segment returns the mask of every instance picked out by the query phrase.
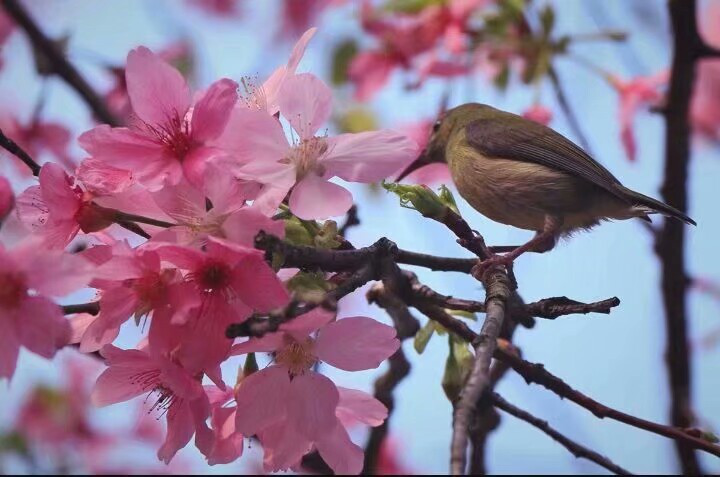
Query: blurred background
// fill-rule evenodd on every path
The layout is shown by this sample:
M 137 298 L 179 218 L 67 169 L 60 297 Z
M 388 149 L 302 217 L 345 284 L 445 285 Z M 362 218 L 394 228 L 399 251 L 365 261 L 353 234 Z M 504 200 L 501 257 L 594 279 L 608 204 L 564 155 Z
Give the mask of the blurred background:
M 408 132 L 422 142 L 442 105 L 481 102 L 538 119 L 585 146 L 628 187 L 658 198 L 664 162 L 664 126 L 662 116 L 652 111 L 662 104 L 671 57 L 671 28 L 665 0 L 476 1 L 463 26 L 485 33 L 453 48 L 450 32 L 438 48 L 378 60 L 367 53 L 395 51 L 405 53 L 420 41 L 418 29 L 396 28 L 394 38 L 373 33 L 363 4 L 389 17 L 413 18 L 442 0 L 363 2 L 358 0 L 166 1 L 27 0 L 22 2 L 47 34 L 61 43 L 67 56 L 119 115 L 126 106 L 121 73 L 128 50 L 145 44 L 179 67 L 197 89 L 223 77 L 258 83 L 286 61 L 295 41 L 310 25 L 319 27 L 298 70 L 316 74 L 334 87 L 334 114 L 329 133 L 386 127 Z M 519 329 L 513 340 L 528 360 L 541 363 L 577 389 L 607 405 L 649 420 L 668 423 L 669 395 L 664 351 L 666 340 L 658 264 L 651 231 L 638 220 L 606 224 L 562 243 L 549 254 L 523 256 L 514 268 L 525 301 L 563 295 L 586 302 L 617 296 L 623 302 L 608 315 L 573 315 Z M 261 451 L 251 447 L 239 462 L 210 468 L 190 445 L 166 468 L 154 456 L 164 424 L 142 410 L 142 400 L 101 410 L 89 407 L 86 394 L 103 365 L 68 348 L 51 363 L 23 351 L 13 383 L 0 383 L 0 470 L 7 472 L 202 472 L 235 473 L 260 471 Z M 699 428 L 712 433 L 720 422 L 717 376 L 720 372 L 720 266 L 716 241 L 720 228 L 717 209 L 720 175 L 718 66 L 709 61 L 700 65 L 693 108 L 693 133 L 689 183 L 689 213 L 700 225 L 689 229 L 685 256 L 690 280 L 688 332 L 692 370 L 692 407 Z M 61 79 L 44 73 L 24 32 L 8 26 L 0 36 L 0 126 L 9 137 L 21 138 L 39 161 L 57 160 L 70 168 L 84 156 L 76 137 L 95 123 L 87 107 Z M 441 386 L 448 350 L 446 337 L 434 336 L 422 354 L 403 344 L 413 370 L 396 390 L 396 408 L 390 419 L 389 469 L 413 473 L 446 473 L 448 468 L 452 408 Z M 506 399 L 546 420 L 562 432 L 636 473 L 665 473 L 679 470 L 673 441 L 592 414 L 509 372 L 497 389 Z M 379 187 L 352 185 L 361 224 L 348 230 L 348 239 L 356 246 L 368 245 L 385 235 L 404 249 L 446 256 L 468 257 L 443 227 L 399 206 L 397 199 Z M 492 473 L 603 473 L 599 467 L 573 456 L 542 433 L 505 414 L 487 445 L 487 470 Z M 529 66 L 533 57 L 518 58 L 512 42 L 524 33 L 504 13 L 522 11 L 535 32 L 547 31 L 555 38 L 567 38 L 566 51 L 554 52 L 549 61 L 577 121 L 575 128 L 560 103 L 546 66 Z M 485 293 L 471 276 L 417 269 L 420 280 L 441 293 L 480 301 Z M 491 222 L 475 212 L 456 194 L 461 213 L 489 244 L 516 244 L 529 240 L 529 233 Z M 700 25 L 709 43 L 720 31 L 720 0 L 699 1 Z M 341 301 L 341 316 L 365 314 L 389 323 L 381 309 L 366 304 L 363 289 Z M 373 372 L 349 373 L 323 369 L 339 384 L 369 391 L 383 367 Z M 10 178 L 17 194 L 34 181 L 5 154 L 1 154 L 0 173 Z M 119 341 L 121 347 L 133 347 L 141 332 L 127 324 Z M 417 179 L 453 187 L 441 169 Z M 15 238 L 18 225 L 9 217 L 0 235 L 7 244 Z M 720 472 L 720 461 L 699 452 L 704 472 Z M 367 430 L 355 429 L 352 438 L 363 445 Z M 72 304 L 92 297 L 75 295 L 66 300 Z

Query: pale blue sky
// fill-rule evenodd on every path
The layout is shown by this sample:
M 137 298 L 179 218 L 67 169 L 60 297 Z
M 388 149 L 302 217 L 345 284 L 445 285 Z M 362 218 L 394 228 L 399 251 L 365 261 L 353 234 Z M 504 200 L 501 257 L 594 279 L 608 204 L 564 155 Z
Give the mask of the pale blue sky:
M 663 358 L 664 324 L 658 290 L 658 268 L 649 234 L 637 221 L 610 223 L 564 242 L 549 254 L 524 256 L 515 266 L 522 296 L 529 301 L 562 294 L 586 302 L 616 296 L 623 302 L 611 315 L 570 316 L 553 321 L 539 321 L 535 329 L 518 331 L 516 341 L 529 361 L 537 361 L 581 391 L 612 407 L 655 421 L 666 421 L 668 402 Z M 55 2 L 28 1 L 49 34 L 71 33 L 70 53 L 80 68 L 100 87 L 106 81 L 91 58 L 100 56 L 121 64 L 128 50 L 140 44 L 159 49 L 181 34 L 190 38 L 198 50 L 200 88 L 219 77 L 264 76 L 285 61 L 292 43 L 276 38 L 277 1 L 249 2 L 241 20 L 219 20 L 175 1 L 105 1 L 60 0 Z M 661 177 L 663 126 L 659 116 L 643 113 L 636 119 L 639 153 L 636 163 L 627 162 L 620 144 L 616 96 L 602 80 L 567 61 L 557 65 L 595 156 L 629 187 L 656 197 Z M 443 473 L 448 470 L 451 409 L 440 386 L 446 352 L 446 340 L 435 337 L 424 354 L 418 357 L 409 342 L 404 346 L 414 368 L 399 388 L 390 431 L 404 452 L 404 460 L 416 471 Z M 582 409 L 509 373 L 498 389 L 510 401 L 547 420 L 568 435 L 606 455 L 633 472 L 646 473 L 673 471 L 674 451 L 671 441 L 610 421 L 601 421 Z M 663 0 L 608 0 L 600 26 L 628 31 L 631 35 L 627 45 L 590 44 L 577 48 L 584 56 L 621 75 L 652 74 L 669 65 L 668 27 Z M 363 225 L 351 230 L 349 239 L 358 246 L 369 244 L 384 234 L 406 249 L 443 255 L 467 256 L 442 227 L 398 206 L 396 200 L 380 192 L 354 186 Z M 494 473 L 603 473 L 595 464 L 577 459 L 546 436 L 512 417 L 503 416 L 502 424 L 489 442 L 488 469 Z M 700 226 L 688 229 L 690 274 L 720 278 L 715 239 L 720 225 L 715 208 L 720 170 L 718 151 L 710 146 L 696 150 L 691 171 L 691 214 Z M 405 92 L 398 75 L 372 103 L 384 126 L 396 126 L 434 114 L 444 87 L 441 81 L 430 81 L 421 92 Z M 7 65 L 0 75 L 0 91 L 6 99 L 1 106 L 28 114 L 41 88 L 32 70 L 29 47 L 22 35 L 15 35 L 3 53 Z M 330 47 L 336 42 L 359 31 L 350 7 L 326 14 L 300 68 L 326 77 Z M 720 370 L 719 350 L 699 350 L 693 355 L 695 406 L 701 422 L 710 430 L 717 424 L 716 376 Z M 533 91 L 517 85 L 501 95 L 480 78 L 455 82 L 450 104 L 477 100 L 519 113 L 532 102 Z M 86 108 L 64 84 L 51 78 L 46 113 L 81 132 L 90 126 Z M 30 383 L 38 379 L 53 379 L 53 365 L 23 352 L 17 376 L 10 387 L 1 386 L 0 393 L 15 403 Z M 419 271 L 421 280 L 443 293 L 477 300 L 483 296 L 477 282 L 468 276 Z M 490 244 L 518 243 L 528 238 L 529 233 L 499 225 L 478 215 L 458 197 L 462 213 Z M 589 2 L 557 0 L 559 30 L 567 33 L 592 31 L 597 27 L 587 9 Z M 694 341 L 719 325 L 718 304 L 707 297 L 691 295 L 690 336 Z M 339 384 L 369 391 L 377 372 L 352 373 L 330 372 Z M 385 320 L 379 309 L 367 307 L 359 293 L 347 299 L 342 315 L 364 313 Z M 120 422 L 125 408 L 111 409 L 100 415 L 108 422 Z M 0 427 L 10 422 L 13 404 L 0 408 Z M 720 472 L 719 462 L 701 454 L 707 472 Z M 561 112 L 551 125 L 572 137 Z M 653 24 L 638 23 L 638 11 L 629 4 L 659 13 L 641 16 Z M 557 110 L 549 87 L 543 87 L 542 100 Z M 129 328 L 121 343 L 132 347 L 134 334 Z M 337 103 L 347 100 L 350 91 L 336 91 Z M 188 448 L 180 454 L 195 459 L 197 452 Z

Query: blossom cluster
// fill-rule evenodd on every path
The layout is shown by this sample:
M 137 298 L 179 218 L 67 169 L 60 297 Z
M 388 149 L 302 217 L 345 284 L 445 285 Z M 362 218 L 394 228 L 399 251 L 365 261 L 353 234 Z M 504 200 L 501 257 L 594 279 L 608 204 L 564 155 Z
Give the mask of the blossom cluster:
M 50 359 L 59 348 L 74 342 L 83 353 L 100 353 L 108 366 L 96 382 L 91 400 L 101 407 L 150 393 L 153 412 L 167 419 L 167 435 L 157 454 L 167 464 L 191 439 L 211 464 L 232 462 L 241 456 L 245 442 L 255 438 L 263 445 L 265 470 L 297 469 L 303 456 L 316 450 L 336 473 L 358 473 L 362 470 L 363 450 L 351 441 L 347 428 L 358 423 L 379 426 L 388 414 L 383 404 L 362 391 L 338 387 L 318 370 L 321 362 L 345 371 L 375 369 L 400 347 L 393 328 L 366 317 L 343 317 L 319 307 L 282 325 L 276 332 L 238 342 L 225 336 L 228 325 L 285 308 L 294 297 L 285 271 L 280 275 L 252 243 L 259 231 L 283 237 L 286 217 L 306 221 L 343 215 L 353 205 L 351 192 L 330 179 L 364 183 L 378 182 L 404 168 L 418 153 L 418 144 L 401 133 L 385 130 L 330 136 L 322 129 L 332 113 L 332 91 L 315 75 L 296 71 L 315 28 L 303 34 L 286 63 L 261 84 L 222 78 L 203 91 L 191 92 L 181 72 L 144 46 L 130 51 L 123 73 L 131 110 L 126 127 L 97 126 L 78 137 L 87 157 L 72 171 L 54 162 L 44 163 L 38 175 L 39 183 L 13 198 L 0 181 L 0 206 L 4 202 L 33 233 L 13 248 L 0 247 L 0 318 L 6 331 L 0 334 L 0 377 L 13 377 L 20 347 Z M 77 313 L 68 320 L 54 299 L 87 287 L 96 289 L 99 314 Z M 134 349 L 116 347 L 121 327 L 132 318 L 146 334 Z M 247 357 L 234 385 L 226 384 L 221 366 L 238 356 Z M 93 245 L 74 254 L 66 250 L 79 233 Z M 256 353 L 269 353 L 269 365 L 259 370 L 253 367 Z M 148 239 L 140 244 L 127 237 L 125 228 Z

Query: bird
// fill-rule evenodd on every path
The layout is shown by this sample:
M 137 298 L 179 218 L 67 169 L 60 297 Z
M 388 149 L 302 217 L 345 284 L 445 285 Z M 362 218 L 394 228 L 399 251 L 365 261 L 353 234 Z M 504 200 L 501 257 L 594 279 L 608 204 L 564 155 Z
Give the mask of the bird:
M 580 147 L 553 129 L 518 115 L 478 103 L 467 103 L 448 110 L 435 123 L 427 145 L 417 158 L 396 178 L 398 182 L 413 171 L 430 163 L 443 162 L 448 164 L 453 181 L 460 195 L 478 212 L 496 222 L 536 232 L 532 239 L 502 255 L 495 254 L 481 263 L 480 273 L 495 265 L 510 266 L 517 257 L 528 251 L 540 253 L 552 250 L 560 238 L 581 230 L 589 230 L 604 221 L 637 218 L 650 222 L 649 214 L 659 214 L 694 225 L 695 221 L 679 210 L 660 201 L 625 187 L 616 177 Z

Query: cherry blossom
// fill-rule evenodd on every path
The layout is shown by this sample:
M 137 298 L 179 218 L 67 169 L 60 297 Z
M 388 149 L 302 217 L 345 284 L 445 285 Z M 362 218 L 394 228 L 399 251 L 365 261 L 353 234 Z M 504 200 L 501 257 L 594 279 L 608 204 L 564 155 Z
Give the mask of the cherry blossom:
M 11 185 L 7 178 L 3 176 L 0 176 L 0 224 L 9 215 L 13 208 L 15 203 L 15 200 Z
M 387 130 L 367 132 L 329 137 L 315 135 L 331 114 L 331 92 L 323 82 L 312 74 L 306 73 L 287 77 L 279 96 L 280 113 L 288 120 L 298 138 L 289 142 L 279 121 L 265 112 L 247 109 L 234 109 L 231 122 L 220 142 L 236 158 L 235 171 L 241 178 L 262 182 L 264 186 L 257 198 L 257 205 L 265 214 L 272 214 L 289 191 L 289 210 L 302 219 L 327 218 L 345 213 L 352 206 L 352 195 L 344 188 L 327 180 L 336 176 L 348 181 L 370 183 L 384 179 L 414 159 L 418 153 L 416 144 L 403 135 Z
M 112 128 L 106 125 L 99 126 L 81 135 L 79 139 L 81 145 L 94 158 L 119 169 L 132 169 L 138 181 L 153 190 L 158 190 L 167 182 L 172 185 L 179 183 L 183 176 L 195 185 L 201 185 L 204 170 L 208 162 L 221 152 L 208 144 L 222 134 L 231 111 L 237 100 L 237 83 L 228 79 L 222 79 L 215 82 L 192 104 L 189 88 L 181 73 L 144 46 L 130 52 L 127 59 L 126 78 L 128 92 L 137 121 L 130 127 Z
M 532 120 L 540 124 L 548 126 L 553 117 L 553 112 L 548 108 L 539 104 L 535 104 L 524 111 L 522 115 L 524 118 Z
M 147 393 L 157 393 L 157 399 L 150 409 L 167 415 L 167 435 L 165 441 L 158 451 L 158 458 L 167 464 L 171 461 L 177 451 L 185 446 L 195 434 L 195 445 L 205 454 L 209 453 L 213 445 L 213 435 L 206 422 L 210 412 L 210 406 L 208 398 L 199 379 L 168 357 L 157 354 L 152 354 L 143 349 L 123 350 L 107 344 L 100 350 L 109 367 L 99 376 L 92 393 L 92 402 L 99 407 L 125 401 Z
M 279 331 L 234 346 L 232 353 L 274 352 L 274 363 L 242 380 L 236 392 L 237 411 L 236 430 L 245 435 L 258 434 L 266 452 L 266 464 L 271 463 L 269 470 L 286 469 L 294 465 L 314 446 L 336 473 L 359 473 L 362 468 L 362 450 L 351 442 L 343 424 L 336 414 L 342 394 L 331 380 L 312 370 L 318 360 L 348 372 L 375 368 L 399 348 L 394 329 L 365 317 L 351 317 L 332 322 L 333 315 L 318 308 L 281 326 Z M 344 392 L 350 401 L 364 403 L 351 392 Z M 377 415 L 377 404 L 369 402 L 370 415 Z M 364 415 L 362 403 L 358 415 Z M 364 418 L 372 423 L 374 418 Z
M 620 101 L 619 118 L 622 142 L 629 161 L 635 161 L 637 150 L 633 129 L 633 121 L 635 116 L 643 106 L 656 105 L 664 98 L 659 89 L 668 83 L 669 71 L 663 71 L 651 76 L 637 77 L 627 81 L 615 76 L 609 76 L 610 84 L 618 91 Z
M 87 285 L 92 277 L 91 265 L 81 257 L 47 249 L 35 240 L 28 239 L 13 249 L 7 250 L 0 243 L 0 320 L 4 329 L 0 336 L 0 377 L 11 378 L 14 373 L 19 351 L 21 346 L 45 358 L 52 358 L 59 348 L 67 344 L 70 337 L 70 326 L 59 306 L 48 298 L 66 295 Z
M 64 248 L 77 234 L 81 230 L 86 233 L 94 232 L 104 229 L 112 223 L 112 217 L 109 211 L 95 205 L 92 201 L 93 195 L 83 191 L 81 187 L 75 184 L 74 179 L 66 174 L 61 167 L 53 163 L 47 163 L 42 168 L 39 175 L 39 186 L 32 186 L 22 193 L 17 200 L 17 213 L 22 222 L 43 237 L 47 246 L 54 248 Z
M 75 161 L 69 151 L 72 135 L 66 126 L 57 122 L 44 120 L 36 117 L 25 123 L 13 115 L 5 114 L 0 120 L 0 127 L 5 134 L 10 137 L 31 156 L 37 159 L 44 156 L 45 154 L 57 161 L 68 170 L 72 170 L 75 166 Z M 13 155 L 7 154 L 11 161 L 16 165 L 16 169 L 22 174 L 30 175 L 28 167 Z

